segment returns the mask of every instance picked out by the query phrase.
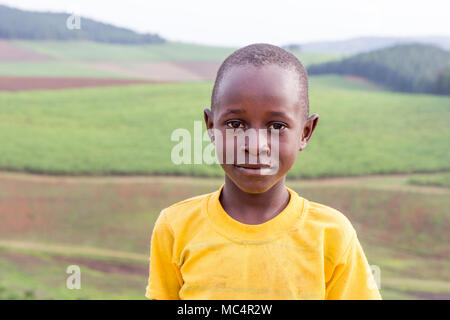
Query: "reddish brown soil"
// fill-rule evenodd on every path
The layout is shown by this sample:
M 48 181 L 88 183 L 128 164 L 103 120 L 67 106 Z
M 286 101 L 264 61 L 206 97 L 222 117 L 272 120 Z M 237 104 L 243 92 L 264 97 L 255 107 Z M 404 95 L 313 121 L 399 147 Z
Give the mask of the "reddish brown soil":
M 14 45 L 9 42 L 4 40 L 0 40 L 0 62 L 13 62 L 36 61 L 49 61 L 53 59 L 45 55 L 34 52 Z
M 51 89 L 61 89 L 83 87 L 119 86 L 124 85 L 146 83 L 153 83 L 147 80 L 126 79 L 82 78 L 68 78 L 60 77 L 62 78 L 44 77 L 0 77 L 0 91 L 15 91 L 28 90 Z

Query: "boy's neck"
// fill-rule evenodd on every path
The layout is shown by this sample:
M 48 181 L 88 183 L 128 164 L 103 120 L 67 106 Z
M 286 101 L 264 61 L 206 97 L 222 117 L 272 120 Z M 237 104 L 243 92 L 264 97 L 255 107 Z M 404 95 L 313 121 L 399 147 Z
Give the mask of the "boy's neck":
M 225 183 L 219 198 L 223 208 L 229 216 L 238 221 L 245 224 L 261 224 L 273 218 L 281 212 L 286 207 L 290 200 L 290 195 L 285 186 L 285 176 L 270 189 L 263 193 L 257 194 L 251 194 L 243 191 L 230 179 L 225 174 Z

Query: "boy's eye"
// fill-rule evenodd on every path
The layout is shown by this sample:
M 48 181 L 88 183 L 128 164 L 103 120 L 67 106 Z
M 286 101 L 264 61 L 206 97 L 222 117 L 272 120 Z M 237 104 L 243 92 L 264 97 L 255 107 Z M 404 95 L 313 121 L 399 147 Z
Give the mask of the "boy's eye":
M 244 128 L 244 124 L 240 121 L 234 120 L 227 122 L 227 126 L 234 129 L 243 128 Z
M 286 126 L 284 124 L 280 123 L 274 123 L 270 125 L 269 128 L 269 129 L 282 130 L 286 128 Z

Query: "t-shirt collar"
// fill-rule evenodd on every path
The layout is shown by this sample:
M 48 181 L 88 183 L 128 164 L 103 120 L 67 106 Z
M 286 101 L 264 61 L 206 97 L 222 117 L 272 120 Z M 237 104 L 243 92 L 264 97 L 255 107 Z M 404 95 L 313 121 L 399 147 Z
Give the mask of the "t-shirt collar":
M 306 199 L 302 198 L 293 190 L 286 186 L 286 188 L 290 195 L 290 199 L 286 207 L 277 215 L 273 218 L 261 224 L 253 225 L 245 224 L 234 219 L 226 213 L 219 200 L 219 197 L 223 189 L 224 185 L 223 183 L 219 190 L 210 194 L 207 200 L 204 208 L 214 228 L 221 234 L 231 240 L 242 242 L 252 242 L 271 241 L 279 237 L 284 233 L 295 227 L 300 221 L 303 215 Z

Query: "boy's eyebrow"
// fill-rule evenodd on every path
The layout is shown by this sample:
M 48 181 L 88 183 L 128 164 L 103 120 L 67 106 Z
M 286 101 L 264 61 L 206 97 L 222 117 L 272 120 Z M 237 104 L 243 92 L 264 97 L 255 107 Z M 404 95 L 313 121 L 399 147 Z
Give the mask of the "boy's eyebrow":
M 280 111 L 271 111 L 266 113 L 270 114 L 268 115 L 283 117 L 287 117 L 285 113 Z
M 225 113 L 220 114 L 220 117 L 223 117 L 229 114 L 240 114 L 245 113 L 245 111 L 241 109 L 231 109 L 224 112 Z
M 241 114 L 245 113 L 245 110 L 239 109 L 231 109 L 226 111 L 222 114 L 219 116 L 222 117 L 226 116 L 229 114 Z M 276 116 L 285 118 L 289 118 L 286 113 L 279 111 L 270 111 L 266 113 L 271 116 Z
M 232 110 L 228 110 L 226 113 L 226 114 L 230 113 L 235 114 L 239 114 L 244 113 L 246 112 L 241 109 L 230 109 Z

